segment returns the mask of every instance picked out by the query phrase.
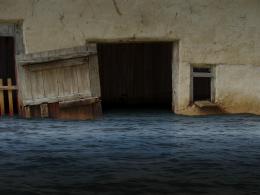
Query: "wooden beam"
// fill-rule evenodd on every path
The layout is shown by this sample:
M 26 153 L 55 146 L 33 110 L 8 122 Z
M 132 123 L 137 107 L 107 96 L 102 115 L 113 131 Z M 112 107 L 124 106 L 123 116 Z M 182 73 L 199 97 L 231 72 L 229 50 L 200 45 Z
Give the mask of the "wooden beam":
M 213 77 L 215 76 L 211 73 L 194 73 L 193 71 L 192 76 L 195 77 Z
M 218 107 L 218 105 L 212 102 L 205 100 L 203 101 L 195 101 L 194 104 L 200 108 L 209 108 Z
M 48 110 L 49 118 L 57 119 L 59 116 L 59 103 L 57 102 L 53 103 L 48 103 Z
M 0 90 L 3 90 L 1 91 L 6 90 L 18 90 L 17 86 L 0 86 Z
M 80 106 L 84 106 L 92 104 L 97 102 L 100 101 L 99 98 L 86 98 L 88 99 L 75 100 L 69 101 L 59 102 L 59 107 L 62 108 L 76 107 Z
M 41 104 L 40 107 L 41 117 L 44 118 L 48 118 L 49 117 L 48 104 L 47 103 L 45 104 Z
M 2 90 L 0 90 L 0 101 L 1 113 L 0 114 L 1 116 L 5 114 L 5 110 L 4 99 L 4 94 Z M 0 85 L 2 88 L 3 84 L 3 79 L 0 79 Z
M 81 93 L 79 94 L 75 94 L 59 97 L 42 98 L 38 98 L 34 100 L 27 100 L 23 101 L 23 105 L 26 106 L 39 105 L 43 103 L 52 103 L 59 102 L 70 101 L 77 100 L 86 99 L 90 98 L 91 95 L 90 90 L 89 92 L 85 94 Z M 93 98 L 95 98 L 94 96 Z
M 52 69 L 59 68 L 74 66 L 85 65 L 88 63 L 89 59 L 89 57 L 78 57 L 80 58 L 76 58 L 65 60 L 60 60 L 48 62 L 46 62 L 35 64 L 28 65 L 28 69 L 31 71 L 39 71 Z
M 14 115 L 13 104 L 13 99 L 12 90 L 10 89 L 8 91 L 8 96 L 9 110 L 9 116 L 13 116 Z M 12 82 L 11 78 L 8 78 L 8 88 L 10 88 L 12 87 Z
M 92 55 L 96 55 L 97 53 L 96 45 L 90 44 L 85 45 L 87 46 L 82 46 L 70 48 L 54 50 L 42 52 L 34 53 L 33 54 L 19 55 L 17 57 L 17 62 L 21 65 L 29 65 L 43 63 L 61 60 L 66 60 L 75 58 L 84 57 Z
M 25 108 L 24 106 L 24 117 L 28 119 L 31 118 L 31 111 L 30 106 L 26 106 Z

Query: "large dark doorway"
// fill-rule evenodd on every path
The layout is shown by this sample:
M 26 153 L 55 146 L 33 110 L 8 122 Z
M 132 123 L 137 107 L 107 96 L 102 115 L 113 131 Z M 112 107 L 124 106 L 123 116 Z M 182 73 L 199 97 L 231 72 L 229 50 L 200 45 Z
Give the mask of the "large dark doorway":
M 109 44 L 98 44 L 98 51 L 101 87 L 102 104 L 103 108 L 128 107 L 140 108 L 141 107 L 160 107 L 171 109 L 172 97 L 172 63 L 173 43 L 164 42 L 156 43 L 131 43 Z
M 11 85 L 14 86 L 16 85 L 16 79 L 15 58 L 15 41 L 13 37 L 0 37 L 0 78 L 3 82 L 3 86 L 7 86 L 8 84 L 8 79 L 11 81 Z M 1 107 L 4 107 L 4 113 L 1 113 L 1 115 L 8 114 L 10 113 L 10 107 L 9 100 L 10 102 L 10 97 L 8 97 L 8 91 L 4 90 L 4 105 Z M 13 113 L 16 114 L 18 113 L 17 98 L 17 92 L 13 90 L 12 94 L 13 106 L 12 104 Z

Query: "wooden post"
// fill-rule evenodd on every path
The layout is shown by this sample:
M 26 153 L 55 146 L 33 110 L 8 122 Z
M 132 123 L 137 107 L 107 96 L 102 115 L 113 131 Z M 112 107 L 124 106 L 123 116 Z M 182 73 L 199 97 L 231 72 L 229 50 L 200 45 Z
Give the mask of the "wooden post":
M 24 106 L 24 117 L 28 119 L 31 118 L 31 111 L 30 106 L 26 106 L 25 108 Z
M 0 114 L 1 116 L 5 114 L 5 110 L 4 99 L 4 91 L 2 90 L 0 90 L 0 108 L 1 106 L 0 110 L 1 108 L 1 113 Z M 0 79 L 0 87 L 4 86 L 3 85 L 3 81 L 4 80 Z
M 48 118 L 49 116 L 48 108 L 48 104 L 46 102 L 45 104 L 41 104 L 40 107 L 41 117 L 44 118 Z
M 8 78 L 8 94 L 9 108 L 9 116 L 13 116 L 14 115 L 13 104 L 12 88 L 12 82 L 11 78 Z

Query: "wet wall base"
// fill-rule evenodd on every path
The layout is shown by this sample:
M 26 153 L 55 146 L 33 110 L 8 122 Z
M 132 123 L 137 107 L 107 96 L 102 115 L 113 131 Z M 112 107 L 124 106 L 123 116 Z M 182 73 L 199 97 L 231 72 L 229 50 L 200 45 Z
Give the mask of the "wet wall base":
M 27 106 L 23 107 L 22 116 L 27 119 L 32 118 L 47 118 L 63 120 L 89 120 L 97 118 L 101 116 L 102 116 L 101 102 L 97 99 L 93 100 L 89 101 L 89 100 L 85 101 L 83 100 L 64 103 L 59 102 L 43 104 L 39 105 Z

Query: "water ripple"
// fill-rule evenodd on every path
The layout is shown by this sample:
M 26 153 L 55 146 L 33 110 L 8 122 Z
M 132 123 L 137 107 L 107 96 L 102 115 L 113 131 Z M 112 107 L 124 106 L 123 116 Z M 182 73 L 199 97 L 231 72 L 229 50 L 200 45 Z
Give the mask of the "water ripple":
M 250 115 L 189 117 L 178 116 L 162 111 L 146 111 L 138 112 L 117 111 L 108 113 L 101 119 L 90 121 L 80 121 L 30 120 L 3 118 L 0 123 L 0 194 L 112 194 L 256 194 L 260 194 L 260 117 Z

